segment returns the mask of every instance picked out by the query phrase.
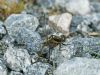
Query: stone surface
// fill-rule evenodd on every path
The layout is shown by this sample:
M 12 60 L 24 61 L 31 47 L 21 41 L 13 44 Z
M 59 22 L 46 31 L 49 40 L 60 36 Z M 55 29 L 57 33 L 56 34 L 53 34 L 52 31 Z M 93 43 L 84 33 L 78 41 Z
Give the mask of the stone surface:
M 2 39 L 6 34 L 7 33 L 4 26 L 2 21 L 0 21 L 0 39 Z
M 35 63 L 27 67 L 25 72 L 23 73 L 26 75 L 45 75 L 47 70 L 49 69 L 49 65 L 44 63 L 38 62 L 36 63 Z
M 12 72 L 8 75 L 23 75 L 23 74 L 19 72 L 11 71 Z
M 100 61 L 100 60 L 96 59 L 80 58 L 78 57 L 76 58 L 74 58 L 68 61 L 63 62 L 59 67 L 55 70 L 54 75 L 99 75 L 100 73 L 100 63 L 99 65 Z
M 55 32 L 54 31 L 52 28 L 49 27 L 51 26 L 47 25 L 38 29 L 38 33 L 42 36 L 40 37 L 47 37 L 47 35 L 49 35 Z
M 26 49 L 21 49 L 10 47 L 9 47 L 4 55 L 4 58 L 6 62 L 8 67 L 12 70 L 17 71 L 21 71 L 25 69 L 25 68 L 31 64 L 30 59 L 30 55 L 28 53 Z
M 39 6 L 34 6 L 31 4 L 27 4 L 26 6 L 25 4 L 25 8 L 24 12 L 28 13 L 26 14 L 31 14 L 37 17 L 38 18 L 40 16 L 42 11 L 43 11 L 42 8 L 37 7 Z
M 66 10 L 71 13 L 74 14 L 84 15 L 88 14 L 91 10 L 90 9 L 90 5 L 88 0 L 68 0 L 65 5 L 66 6 Z
M 91 2 L 100 2 L 100 0 L 88 0 Z
M 59 45 L 52 50 L 52 53 L 50 57 L 51 61 L 54 61 L 52 62 L 56 63 L 57 66 L 66 60 L 70 59 L 74 56 L 76 51 L 77 51 L 76 47 L 73 45 L 77 45 L 75 44 L 74 44 L 72 40 L 75 38 L 71 38 L 67 40 L 63 43 L 64 44 L 66 45 L 62 45 L 62 43 L 60 48 L 60 45 Z
M 37 62 L 39 57 L 37 53 L 33 53 L 35 54 L 30 55 L 31 61 L 31 63 L 33 63 Z
M 49 23 L 50 27 L 54 29 L 55 31 L 60 32 L 64 34 L 68 34 L 70 26 L 71 21 L 72 19 L 72 15 L 68 13 L 64 13 L 60 15 L 54 15 L 49 17 Z
M 3 41 L 0 41 L 0 55 L 4 55 L 4 54 L 6 51 L 8 47 L 8 45 L 5 41 L 1 40 Z
M 19 3 L 19 0 L 6 0 L 10 5 L 12 2 Z
M 91 15 L 84 16 L 84 20 L 77 26 L 77 30 L 79 30 L 85 32 L 96 32 L 94 31 L 100 32 L 100 13 L 95 14 L 97 13 L 95 13 Z
M 99 52 L 100 44 L 100 40 L 99 42 L 100 38 L 76 38 L 78 37 L 71 39 L 66 43 L 68 44 L 67 47 L 71 50 L 68 52 L 72 51 L 74 53 L 71 55 L 75 55 L 73 57 L 77 56 L 80 57 L 92 57 L 93 53 L 95 57 L 95 53 L 98 58 L 99 56 L 100 50 Z M 84 40 L 85 40 L 85 41 L 84 42 Z M 69 54 L 70 54 L 71 53 L 69 53 Z
M 30 54 L 32 54 L 32 53 L 40 51 L 41 45 L 41 41 L 42 41 L 40 36 L 37 32 L 33 32 L 27 29 L 23 28 L 18 28 L 20 29 L 13 30 L 11 35 L 15 40 L 15 46 L 21 46 L 21 45 L 26 49 L 27 49 Z
M 37 0 L 37 4 L 38 4 L 45 8 L 46 7 L 52 7 L 54 4 L 54 0 Z
M 39 34 L 33 31 L 37 30 L 36 29 L 39 23 L 38 22 L 37 18 L 31 15 L 27 14 L 14 14 L 10 16 L 6 19 L 5 24 L 8 31 L 8 34 L 13 38 L 14 38 L 15 41 L 14 42 L 16 46 L 23 46 L 27 49 L 29 49 L 27 50 L 31 53 L 30 54 L 35 51 L 39 51 L 41 38 Z
M 77 30 L 77 26 L 84 20 L 83 16 L 79 15 L 76 15 L 72 17 L 72 20 L 70 28 L 70 32 L 75 32 Z
M 99 52 L 100 46 L 100 40 L 99 42 L 100 38 L 86 38 L 76 37 L 72 37 L 74 38 L 70 38 L 65 41 L 67 42 L 62 43 L 65 45 L 61 45 L 61 47 L 59 50 L 59 46 L 55 47 L 50 57 L 51 58 L 51 62 L 52 61 L 58 65 L 65 61 L 66 60 L 70 59 L 74 57 L 84 57 L 91 58 L 89 57 L 94 58 L 99 58 L 100 57 L 99 53 L 100 55 L 100 50 Z
M 5 63 L 1 57 L 0 60 L 0 75 L 7 75 L 7 68 L 5 64 Z
M 91 11 L 95 13 L 100 13 L 100 9 L 99 11 L 100 7 L 100 3 L 96 2 L 92 2 L 90 3 L 91 7 Z
M 14 29 L 15 30 L 21 27 L 24 27 L 32 31 L 35 31 L 37 27 L 39 24 L 38 19 L 35 17 L 31 15 L 27 14 L 13 14 L 11 15 L 5 20 L 4 24 L 5 24 L 9 34 L 13 34 L 11 33 Z
M 55 0 L 55 5 L 63 7 L 65 7 L 66 1 L 69 1 L 67 0 Z

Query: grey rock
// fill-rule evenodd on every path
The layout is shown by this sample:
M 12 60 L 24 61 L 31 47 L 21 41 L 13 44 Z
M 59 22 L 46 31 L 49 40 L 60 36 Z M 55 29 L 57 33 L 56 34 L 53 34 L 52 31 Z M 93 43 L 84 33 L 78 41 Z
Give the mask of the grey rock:
M 57 66 L 61 63 L 65 61 L 66 59 L 70 59 L 73 55 L 75 53 L 73 49 L 70 49 L 74 47 L 73 46 L 69 47 L 65 45 L 62 45 L 62 43 L 60 48 L 60 45 L 59 45 L 53 49 L 52 50 L 52 54 L 50 56 L 50 61 L 54 61 L 52 62 L 56 63 Z M 71 39 L 63 43 L 66 44 L 68 43 L 66 42 L 73 40 Z
M 23 74 L 19 72 L 11 71 L 9 75 L 23 75 Z
M 35 17 L 31 15 L 27 14 L 14 14 L 10 15 L 5 21 L 4 24 L 5 24 L 9 34 L 12 34 L 12 31 L 17 29 L 21 27 L 27 28 L 28 29 L 32 31 L 35 31 L 39 24 L 38 19 Z
M 68 0 L 55 0 L 55 5 L 63 7 L 65 7 L 65 5 Z
M 7 75 L 8 71 L 7 73 L 7 68 L 3 59 L 1 57 L 0 59 L 0 75 Z
M 7 32 L 6 31 L 4 25 L 2 21 L 0 21 L 0 40 L 5 36 Z
M 37 17 L 39 17 L 40 16 L 42 11 L 43 11 L 42 8 L 37 7 L 39 6 L 33 6 L 32 4 L 28 4 L 26 5 L 25 6 L 25 11 L 27 14 L 31 14 Z
M 35 54 L 30 55 L 31 61 L 31 63 L 33 63 L 37 62 L 39 57 L 37 53 L 33 53 Z
M 40 37 L 47 37 L 47 35 L 49 35 L 55 32 L 54 31 L 54 30 L 49 27 L 51 26 L 47 25 L 43 27 L 40 27 L 37 32 L 42 36 Z
M 10 47 L 9 47 L 4 55 L 4 59 L 6 62 L 8 67 L 12 70 L 17 71 L 21 71 L 25 69 L 25 68 L 31 64 L 30 57 L 30 56 L 27 51 L 26 49 L 21 49 Z
M 80 31 L 88 33 L 89 32 L 93 32 L 93 29 L 92 28 L 95 28 L 93 27 L 91 28 L 92 24 L 93 23 L 89 20 L 83 20 L 85 21 L 81 22 L 82 23 L 77 26 L 77 30 Z
M 0 41 L 4 41 L 4 44 L 5 42 L 8 46 L 13 45 L 13 44 L 15 40 L 12 36 L 7 35 Z
M 43 7 L 48 7 L 46 8 L 51 7 L 54 5 L 54 0 L 37 0 L 37 4 L 41 5 Z
M 92 12 L 97 13 L 99 13 L 100 12 L 99 8 L 100 10 L 100 3 L 96 2 L 92 2 L 90 3 Z
M 39 24 L 40 22 L 39 27 L 43 27 L 47 25 L 48 25 L 49 16 L 48 15 L 46 12 L 41 12 L 41 15 L 39 17 Z
M 98 58 L 99 57 L 100 51 L 99 52 L 100 46 L 100 38 L 75 38 L 73 39 L 68 42 L 67 41 L 68 46 L 66 46 L 70 48 L 70 50 L 73 50 L 73 55 L 75 56 L 77 56 L 82 57 L 80 56 L 85 57 L 89 57 L 93 55 L 91 54 L 97 54 Z M 72 47 L 72 48 L 71 49 L 71 47 Z
M 27 67 L 25 73 L 24 71 L 25 75 L 45 75 L 46 74 L 46 70 L 47 72 L 49 68 L 49 65 L 45 63 L 44 63 L 39 62 L 35 63 Z M 51 75 L 52 75 L 52 74 L 51 73 Z
M 27 48 L 30 53 L 31 55 L 32 52 L 40 50 L 40 46 L 41 38 L 39 34 L 33 31 L 37 30 L 36 29 L 39 23 L 38 22 L 37 18 L 31 15 L 23 14 L 14 14 L 10 16 L 10 18 L 9 16 L 5 22 L 6 27 L 8 31 L 9 36 L 13 38 L 15 41 L 14 42 L 16 46 L 23 46 L 26 50 Z
M 0 55 L 4 55 L 4 54 L 6 51 L 9 45 L 4 41 L 2 41 L 4 40 L 0 41 Z
M 85 32 L 91 32 L 95 31 L 100 32 L 100 13 L 95 14 L 97 13 L 95 13 L 90 15 L 84 16 L 84 20 L 77 26 L 77 30 L 79 30 Z
M 100 0 L 88 0 L 91 2 L 100 2 Z
M 65 45 L 61 45 L 61 47 L 59 50 L 59 46 L 54 48 L 54 50 L 52 52 L 51 57 L 50 55 L 51 61 L 52 61 L 58 65 L 66 60 L 70 59 L 74 57 L 80 57 L 95 58 L 100 58 L 100 49 L 99 51 L 100 47 L 100 38 L 87 38 L 76 37 L 68 39 L 67 38 L 66 42 L 62 43 Z
M 17 45 L 21 46 L 21 45 L 25 47 L 23 48 L 26 48 L 31 55 L 32 53 L 40 51 L 41 45 L 41 40 L 42 42 L 40 35 L 36 32 L 32 32 L 29 30 L 24 28 L 20 28 L 12 31 L 15 31 L 13 32 L 12 32 L 11 36 L 15 39 L 15 45 Z
M 44 7 L 39 7 L 38 5 L 36 6 L 32 4 L 27 4 L 25 7 L 24 13 L 25 11 L 28 15 L 29 14 L 36 16 L 39 20 L 41 16 L 44 17 L 46 17 L 42 14 L 47 13 L 50 11 Z M 39 23 L 40 23 L 40 22 L 39 21 Z
M 72 17 L 72 20 L 70 28 L 70 32 L 75 32 L 77 30 L 77 26 L 84 20 L 83 16 L 79 15 L 81 16 L 78 15 L 76 15 Z
M 54 75 L 99 75 L 100 73 L 100 60 L 98 59 L 92 59 L 86 58 L 82 58 L 76 57 L 78 58 L 74 58 L 70 60 L 68 60 L 64 62 L 55 70 Z

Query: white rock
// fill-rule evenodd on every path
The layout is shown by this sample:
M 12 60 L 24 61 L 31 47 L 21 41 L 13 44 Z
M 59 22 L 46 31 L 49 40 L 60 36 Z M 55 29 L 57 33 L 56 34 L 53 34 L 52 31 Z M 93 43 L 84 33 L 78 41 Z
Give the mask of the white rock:
M 86 15 L 87 14 L 90 12 L 90 5 L 88 0 L 70 0 L 66 2 L 66 10 L 71 13 L 74 14 Z
M 4 53 L 4 58 L 7 63 L 8 67 L 12 70 L 19 71 L 23 70 L 32 63 L 30 61 L 30 56 L 27 51 L 28 50 L 22 49 L 20 49 L 9 47 L 5 54 Z
M 60 15 L 54 15 L 49 17 L 49 23 L 50 27 L 54 29 L 55 31 L 60 32 L 66 34 L 68 34 L 70 26 L 71 21 L 72 19 L 72 15 L 68 13 L 64 13 Z
M 95 59 L 83 58 L 75 57 L 77 58 L 74 58 L 68 61 L 63 62 L 59 67 L 55 70 L 54 75 L 100 75 L 100 60 L 99 59 Z

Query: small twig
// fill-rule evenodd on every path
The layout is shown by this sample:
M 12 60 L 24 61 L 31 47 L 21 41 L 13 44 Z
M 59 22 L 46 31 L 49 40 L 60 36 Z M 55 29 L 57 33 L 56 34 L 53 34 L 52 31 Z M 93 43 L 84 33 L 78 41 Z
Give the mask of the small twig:
M 100 33 L 98 32 L 89 32 L 88 35 L 93 36 L 100 36 Z

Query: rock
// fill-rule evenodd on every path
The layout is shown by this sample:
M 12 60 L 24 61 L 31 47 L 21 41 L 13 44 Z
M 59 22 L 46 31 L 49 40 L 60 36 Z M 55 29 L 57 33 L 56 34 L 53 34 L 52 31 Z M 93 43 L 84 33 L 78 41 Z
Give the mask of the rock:
M 100 3 L 96 2 L 92 2 L 90 3 L 91 7 L 91 11 L 95 13 L 100 13 L 100 9 L 99 11 L 100 7 Z
M 23 74 L 19 72 L 11 71 L 12 72 L 8 75 L 23 75 Z
M 40 49 L 41 38 L 39 34 L 33 31 L 37 30 L 36 29 L 39 23 L 38 22 L 37 18 L 31 15 L 23 14 L 15 14 L 17 15 L 14 14 L 10 16 L 10 18 L 9 16 L 5 22 L 6 28 L 7 26 L 8 33 L 13 39 L 14 37 L 15 42 L 14 40 L 14 45 L 17 46 L 24 46 L 24 48 L 28 50 L 31 55 L 34 51 L 39 51 Z
M 48 19 L 49 17 L 47 13 L 45 12 L 41 12 L 41 15 L 39 17 L 39 24 L 40 22 L 39 27 L 43 27 L 47 25 L 48 25 Z
M 13 30 L 12 34 L 11 35 L 15 40 L 15 46 L 21 46 L 21 45 L 25 47 L 23 48 L 26 48 L 31 55 L 32 53 L 40 51 L 41 45 L 41 41 L 42 41 L 40 36 L 37 32 L 33 32 L 27 29 L 23 28 L 18 28 L 20 29 Z
M 5 64 L 5 63 L 1 57 L 0 60 L 0 75 L 7 75 L 7 68 Z
M 65 40 L 67 41 L 63 42 L 64 45 L 61 44 L 61 45 L 60 49 L 59 46 L 55 47 L 53 51 L 52 52 L 51 57 L 50 55 L 51 61 L 52 61 L 57 64 L 57 66 L 62 63 L 66 60 L 70 59 L 74 57 L 80 57 L 95 58 L 100 58 L 99 54 L 100 54 L 99 48 L 100 50 L 100 44 L 99 46 L 100 42 L 100 40 L 99 42 L 100 38 L 85 38 L 77 37 L 73 37 L 71 38 Z
M 100 0 L 88 0 L 91 2 L 100 2 Z
M 100 32 L 100 13 L 96 14 L 94 14 L 85 16 L 83 21 L 77 26 L 77 30 L 79 30 L 85 32 L 96 32 L 94 31 Z
M 68 0 L 55 0 L 55 5 L 58 6 L 65 7 L 65 5 Z
M 50 27 L 54 29 L 55 31 L 60 32 L 67 35 L 69 32 L 70 24 L 72 19 L 72 15 L 68 13 L 64 13 L 60 15 L 54 15 L 49 17 L 49 23 Z
M 66 41 L 64 44 L 66 45 L 62 45 L 60 49 L 60 46 L 58 44 L 58 46 L 53 49 L 55 50 L 52 50 L 52 53 L 50 57 L 50 60 L 54 62 L 57 66 L 66 60 L 71 59 L 75 54 L 76 50 L 74 45 L 72 44 L 67 46 L 66 43 L 67 45 Z
M 40 37 L 47 37 L 47 35 L 49 35 L 55 32 L 54 31 L 52 28 L 49 27 L 51 26 L 47 25 L 38 29 L 38 33 L 42 36 Z
M 5 24 L 9 34 L 13 34 L 11 32 L 14 30 L 19 29 L 17 28 L 23 27 L 28 29 L 32 31 L 35 31 L 39 24 L 38 19 L 35 17 L 31 15 L 27 14 L 14 14 L 10 15 L 5 21 L 4 24 Z
M 59 52 L 59 46 L 58 46 L 53 49 L 55 50 L 53 50 L 51 55 L 50 56 L 50 61 L 52 61 L 55 65 L 56 63 L 56 67 L 57 66 L 66 60 L 71 58 L 71 52 L 73 51 L 67 52 L 66 48 L 65 50 L 60 50 Z
M 2 21 L 0 21 L 0 40 L 5 36 L 7 32 L 6 31 Z
M 68 0 L 65 5 L 66 6 L 66 10 L 71 13 L 75 15 L 77 14 L 81 15 L 85 15 L 89 13 L 90 13 L 91 9 L 90 11 L 90 5 L 88 0 Z
M 93 32 L 93 29 L 91 28 L 92 24 L 93 23 L 89 20 L 83 20 L 85 21 L 81 22 L 82 23 L 77 26 L 77 30 L 80 31 L 88 33 L 89 32 Z
M 9 45 L 4 41 L 0 41 L 0 55 L 4 55 L 4 54 L 6 51 Z
M 66 39 L 66 41 L 62 43 L 61 42 L 61 47 L 60 44 L 57 46 L 52 50 L 52 54 L 50 56 L 50 60 L 56 64 L 57 66 L 66 60 L 71 59 L 69 58 L 73 58 L 72 57 L 75 53 L 76 50 L 73 49 L 75 49 L 73 43 L 70 45 L 66 45 L 70 43 L 67 42 L 71 41 L 70 42 L 75 38 L 69 38 L 71 39 Z M 62 45 L 63 44 L 65 45 Z
M 99 65 L 100 61 L 100 60 L 96 59 L 82 58 L 76 57 L 78 58 L 74 58 L 70 60 L 64 62 L 55 70 L 54 75 L 99 75 L 100 73 L 100 63 Z
M 33 63 L 37 62 L 39 57 L 37 53 L 32 54 L 34 55 L 30 55 L 31 61 L 31 63 Z
M 30 60 L 30 56 L 27 51 L 26 49 L 21 49 L 10 47 L 9 47 L 4 55 L 4 58 L 6 62 L 8 67 L 12 70 L 17 71 L 22 71 L 28 66 L 31 64 Z
M 50 67 L 49 65 L 44 63 L 38 62 L 36 63 L 35 63 L 27 67 L 25 72 L 23 73 L 26 75 L 46 75 L 46 74 L 48 70 L 49 68 L 50 70 L 49 66 Z M 52 75 L 51 73 L 50 75 Z M 49 75 L 49 74 L 48 73 L 48 75 Z
M 72 17 L 72 20 L 70 28 L 70 32 L 74 32 L 77 31 L 77 26 L 84 20 L 83 16 L 79 15 L 76 15 Z
M 37 0 L 37 4 L 38 4 L 45 8 L 45 7 L 49 8 L 47 7 L 52 7 L 54 4 L 54 0 Z
M 90 57 L 89 58 L 91 57 L 94 58 L 92 57 L 96 58 L 100 58 L 99 53 L 100 55 L 100 50 L 99 52 L 100 46 L 100 40 L 99 42 L 100 38 L 95 38 L 97 37 L 93 38 L 94 37 L 90 38 L 83 38 L 79 37 L 81 38 L 74 38 L 67 41 L 66 44 L 68 44 L 67 47 L 68 48 L 67 51 L 69 48 L 69 53 L 71 56 L 72 57 L 88 57 L 86 58 Z M 85 41 L 84 42 L 84 40 L 85 40 Z M 65 48 L 66 48 L 66 47 L 65 46 Z M 71 53 L 70 54 L 70 52 L 71 52 Z M 71 54 L 72 53 L 74 54 Z
M 41 14 L 42 9 L 37 6 L 33 6 L 32 4 L 29 4 L 25 5 L 25 11 L 27 14 L 31 14 L 37 17 L 39 17 Z
M 26 5 L 25 4 L 25 8 L 24 12 L 28 14 L 30 14 L 37 17 L 39 19 L 42 15 L 44 18 L 44 15 L 42 14 L 47 13 L 50 11 L 44 7 L 40 7 L 39 5 L 30 4 L 30 3 Z M 40 23 L 40 22 L 39 21 L 39 23 Z

